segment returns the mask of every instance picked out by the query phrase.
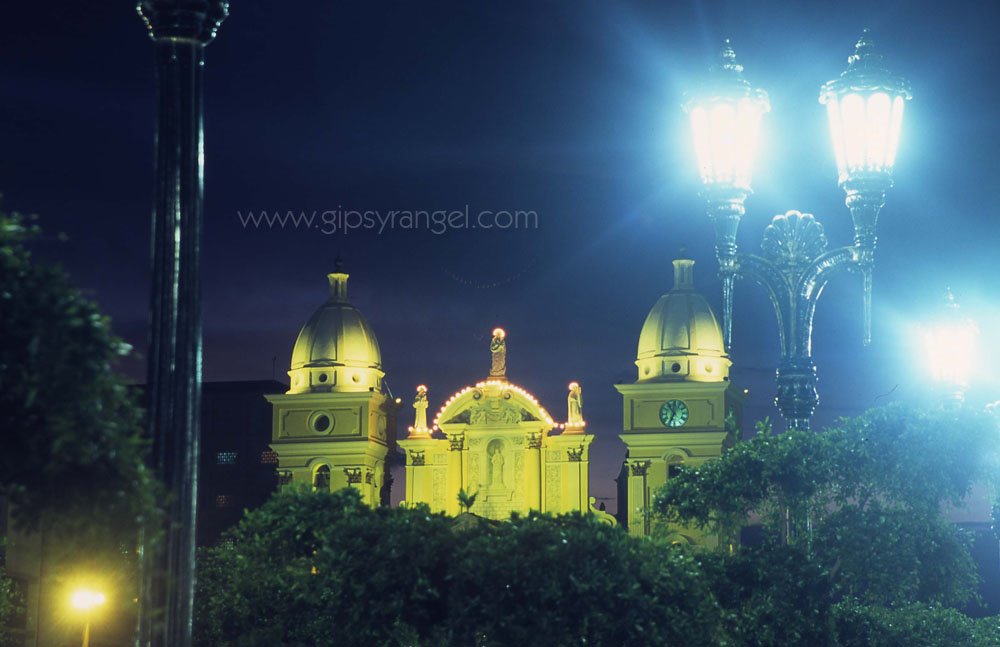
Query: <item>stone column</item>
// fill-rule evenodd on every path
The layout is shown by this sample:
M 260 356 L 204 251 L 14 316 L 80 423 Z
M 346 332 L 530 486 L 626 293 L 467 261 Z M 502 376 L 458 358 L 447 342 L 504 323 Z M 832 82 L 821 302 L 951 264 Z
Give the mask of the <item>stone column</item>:
M 191 645 L 201 374 L 200 257 L 203 181 L 202 80 L 204 47 L 211 41 L 228 11 L 228 3 L 221 0 L 143 0 L 137 7 L 154 42 L 157 92 L 152 240 L 151 326 L 148 354 L 148 425 L 153 444 L 153 465 L 170 494 L 164 527 L 145 531 L 143 553 L 143 593 L 140 597 L 140 645 L 184 647 Z M 154 544 L 147 539 L 162 533 L 162 540 Z
M 564 497 L 561 512 L 566 513 L 576 510 L 587 512 L 587 502 L 582 496 L 582 476 L 581 472 L 583 464 L 582 459 L 585 447 L 581 446 L 567 449 L 567 461 L 563 475 L 565 479 L 563 490 Z
M 649 534 L 646 521 L 648 505 L 648 497 L 646 483 L 646 477 L 649 466 L 649 461 L 636 461 L 629 464 L 627 512 L 626 518 L 629 534 L 640 538 Z
M 445 506 L 446 512 L 451 515 L 457 515 L 462 511 L 457 497 L 460 488 L 464 486 L 463 474 L 464 462 L 464 434 L 457 434 L 448 436 L 449 445 L 448 460 L 448 483 L 452 491 L 447 492 Z
M 525 439 L 525 500 L 527 509 L 541 511 L 541 495 L 543 487 L 541 473 L 541 452 L 542 440 L 540 432 L 530 432 Z

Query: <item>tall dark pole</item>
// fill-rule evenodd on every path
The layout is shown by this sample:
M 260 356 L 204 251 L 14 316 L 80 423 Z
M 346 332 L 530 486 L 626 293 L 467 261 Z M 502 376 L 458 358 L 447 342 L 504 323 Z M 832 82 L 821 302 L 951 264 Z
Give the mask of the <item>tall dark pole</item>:
M 142 590 L 139 644 L 158 647 L 186 647 L 191 645 L 201 372 L 200 253 L 203 189 L 202 79 L 204 49 L 227 14 L 228 3 L 221 0 L 143 0 L 137 7 L 149 30 L 155 46 L 157 97 L 155 141 L 155 178 L 152 238 L 151 324 L 148 374 L 149 402 L 148 423 L 153 445 L 154 468 L 169 494 L 162 526 L 144 533 Z

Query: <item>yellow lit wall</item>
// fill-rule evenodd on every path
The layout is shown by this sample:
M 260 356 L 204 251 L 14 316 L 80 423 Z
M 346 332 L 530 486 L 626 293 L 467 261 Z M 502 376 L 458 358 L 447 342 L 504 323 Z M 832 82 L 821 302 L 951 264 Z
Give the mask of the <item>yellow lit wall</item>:
M 524 514 L 531 510 L 554 513 L 589 510 L 589 449 L 594 435 L 583 433 L 583 429 L 557 425 L 529 392 L 505 380 L 497 379 L 485 381 L 459 391 L 446 402 L 435 419 L 435 429 L 414 433 L 398 442 L 406 454 L 406 504 L 427 503 L 432 510 L 453 514 L 460 513 L 458 498 L 460 489 L 477 497 L 470 512 L 491 519 L 506 520 L 512 512 Z

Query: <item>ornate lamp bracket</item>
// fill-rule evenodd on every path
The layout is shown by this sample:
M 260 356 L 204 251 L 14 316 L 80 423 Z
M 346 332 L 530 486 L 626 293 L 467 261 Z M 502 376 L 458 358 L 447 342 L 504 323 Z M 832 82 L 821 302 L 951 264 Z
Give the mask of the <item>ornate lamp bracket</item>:
M 731 188 L 706 187 L 702 194 L 706 200 L 709 217 L 713 225 L 716 237 L 716 252 L 723 291 L 723 332 L 726 349 L 730 348 L 732 341 L 732 318 L 735 281 L 740 269 L 740 261 L 737 242 L 737 235 L 740 222 L 745 212 L 744 202 L 751 192 L 747 190 Z
M 733 287 L 737 277 L 750 279 L 766 288 L 778 320 L 781 360 L 777 372 L 778 393 L 775 402 L 790 428 L 805 430 L 819 401 L 815 366 L 811 357 L 811 341 L 813 317 L 819 296 L 832 275 L 840 270 L 859 267 L 864 271 L 864 250 L 869 248 L 867 235 L 857 234 L 856 245 L 828 251 L 828 243 L 823 226 L 812 214 L 791 211 L 775 216 L 764 232 L 760 255 L 739 253 L 736 242 L 736 230 L 744 211 L 742 202 L 746 195 L 710 202 L 708 212 L 715 228 L 717 254 L 723 286 L 723 314 L 727 348 L 731 347 L 731 326 Z M 860 209 L 863 202 L 859 197 L 855 203 Z

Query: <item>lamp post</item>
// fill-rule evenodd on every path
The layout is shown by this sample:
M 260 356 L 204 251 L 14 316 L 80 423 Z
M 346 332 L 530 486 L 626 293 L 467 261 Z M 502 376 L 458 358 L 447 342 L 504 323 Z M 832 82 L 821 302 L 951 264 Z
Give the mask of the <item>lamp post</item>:
M 144 529 L 142 553 L 143 584 L 140 598 L 139 645 L 154 647 L 186 647 L 191 645 L 193 612 L 196 504 L 201 380 L 201 350 L 200 271 L 204 153 L 202 118 L 202 92 L 205 48 L 228 13 L 227 0 L 139 0 L 137 8 L 154 43 L 157 95 L 152 233 L 151 319 L 148 370 L 148 424 L 154 470 L 171 496 L 165 501 L 165 521 L 160 527 Z
M 962 315 L 959 306 L 950 290 L 948 290 L 946 305 L 943 312 L 923 330 L 923 355 L 927 360 L 933 380 L 949 392 L 948 402 L 958 405 L 963 402 L 973 364 L 978 330 L 974 321 Z
M 777 372 L 777 406 L 790 429 L 807 430 L 819 400 L 811 344 L 812 325 L 817 301 L 830 278 L 844 269 L 860 272 L 863 279 L 864 344 L 871 343 L 871 296 L 877 219 L 892 181 L 891 176 L 898 144 L 904 103 L 911 97 L 907 81 L 890 73 L 865 30 L 840 77 L 823 85 L 819 102 L 826 104 L 840 179 L 855 230 L 854 244 L 829 250 L 822 224 L 811 214 L 792 211 L 775 216 L 764 232 L 760 255 L 738 251 L 737 232 L 751 190 L 752 168 L 761 118 L 770 108 L 766 93 L 748 84 L 728 39 L 724 41 L 720 59 L 710 70 L 708 84 L 698 93 L 689 93 L 684 104 L 689 116 L 708 215 L 713 225 L 723 296 L 723 330 L 727 349 L 732 343 L 733 294 L 737 277 L 753 279 L 767 290 L 778 320 L 781 356 Z
M 70 599 L 71 606 L 84 614 L 85 622 L 82 641 L 82 647 L 89 647 L 90 625 L 92 611 L 105 603 L 106 597 L 103 593 L 89 589 L 78 589 L 71 594 Z

